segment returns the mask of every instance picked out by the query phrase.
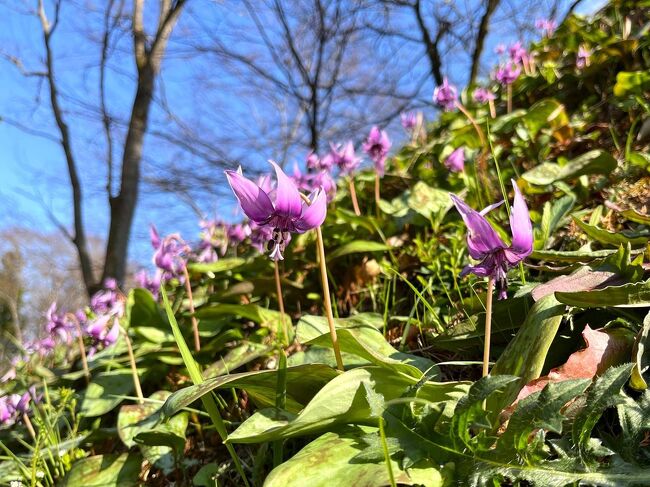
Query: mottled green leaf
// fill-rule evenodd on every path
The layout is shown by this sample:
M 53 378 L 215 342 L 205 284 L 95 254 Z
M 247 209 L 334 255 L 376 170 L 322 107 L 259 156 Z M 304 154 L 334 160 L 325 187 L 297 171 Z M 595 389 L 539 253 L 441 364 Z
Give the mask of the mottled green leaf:
M 140 474 L 142 458 L 139 453 L 131 452 L 132 453 L 98 455 L 85 458 L 75 462 L 65 478 L 62 485 L 66 487 L 131 487 L 138 484 L 137 480 Z

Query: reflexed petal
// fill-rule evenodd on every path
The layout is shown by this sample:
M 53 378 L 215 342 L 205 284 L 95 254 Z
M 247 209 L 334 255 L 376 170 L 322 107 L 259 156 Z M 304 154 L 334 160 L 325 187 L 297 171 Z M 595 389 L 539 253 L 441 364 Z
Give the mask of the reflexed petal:
M 302 202 L 298 189 L 294 183 L 275 162 L 269 161 L 275 169 L 277 181 L 277 188 L 275 202 L 275 209 L 277 214 L 294 218 L 298 218 L 301 214 Z
M 302 214 L 299 219 L 295 222 L 296 231 L 299 233 L 303 233 L 322 224 L 325 219 L 327 211 L 327 194 L 320 188 L 312 193 L 309 198 L 312 204 L 303 203 Z
M 479 212 L 481 214 L 480 215 L 484 216 L 491 211 L 499 207 L 504 204 L 504 200 L 502 200 L 498 202 L 488 206 Z
M 456 196 L 451 194 L 451 199 L 459 212 L 468 230 L 468 235 L 467 239 L 469 252 L 472 258 L 479 260 L 483 259 L 486 255 L 500 249 L 508 248 L 485 217 L 478 212 L 469 207 L 466 203 Z
M 234 171 L 225 171 L 229 183 L 238 200 L 243 211 L 251 220 L 257 223 L 263 223 L 271 216 L 274 210 L 273 205 L 268 195 L 261 188 L 238 172 Z
M 103 341 L 105 346 L 111 345 L 117 342 L 118 336 L 119 338 L 120 326 L 118 321 L 115 317 L 114 323 L 110 330 L 106 336 Z
M 158 249 L 160 247 L 161 241 L 159 235 L 155 226 L 151 224 L 150 231 L 150 235 L 152 246 L 154 249 Z
M 521 260 L 532 252 L 533 242 L 533 234 L 532 225 L 526 203 L 515 181 L 512 180 L 515 195 L 510 218 L 510 222 L 512 237 L 512 245 L 510 250 L 519 257 L 517 261 Z M 506 252 L 509 263 L 513 264 L 511 258 L 515 257 Z

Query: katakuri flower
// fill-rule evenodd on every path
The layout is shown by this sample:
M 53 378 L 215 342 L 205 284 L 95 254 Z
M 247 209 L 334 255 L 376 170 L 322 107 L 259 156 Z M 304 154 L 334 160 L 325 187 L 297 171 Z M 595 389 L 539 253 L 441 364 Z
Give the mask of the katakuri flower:
M 479 87 L 474 90 L 473 94 L 473 98 L 475 102 L 480 103 L 487 103 L 496 99 L 495 94 L 491 91 L 485 88 Z
M 541 30 L 546 37 L 550 37 L 553 33 L 557 27 L 557 23 L 552 19 L 547 19 L 541 18 L 536 20 L 535 25 L 537 29 Z
M 120 329 L 118 317 L 106 314 L 108 315 L 102 315 L 90 322 L 86 329 L 87 335 L 91 338 L 92 344 L 88 351 L 88 357 L 92 357 L 100 346 L 106 348 L 116 343 L 119 337 Z M 112 320 L 112 326 L 108 323 Z
M 57 306 L 56 302 L 53 302 L 48 309 L 46 316 L 47 321 L 46 326 L 46 331 L 51 335 L 57 335 L 62 340 L 67 342 L 70 338 L 70 333 L 71 333 L 73 324 L 69 321 L 64 313 L 57 313 Z
M 99 314 L 110 313 L 117 306 L 123 306 L 117 284 L 116 280 L 112 278 L 107 278 L 104 282 L 103 287 L 104 289 L 97 292 L 91 297 L 90 308 L 94 313 Z
M 451 199 L 459 212 L 468 230 L 467 241 L 470 257 L 481 262 L 476 265 L 468 265 L 462 271 L 461 276 L 471 273 L 481 277 L 489 277 L 495 281 L 499 299 L 505 299 L 507 295 L 507 271 L 532 253 L 533 241 L 532 225 L 526 203 L 514 180 L 511 180 L 514 191 L 514 199 L 510 216 L 510 228 L 512 236 L 512 245 L 507 245 L 492 226 L 485 216 L 489 211 L 499 206 L 502 202 L 489 206 L 480 212 L 475 211 L 456 195 L 451 194 Z
M 521 64 L 528 59 L 528 55 L 527 50 L 523 47 L 522 43 L 518 41 L 509 46 L 509 55 L 512 62 L 516 64 Z
M 153 276 L 149 276 L 145 269 L 142 269 L 135 274 L 134 279 L 138 287 L 148 290 L 152 294 L 155 299 L 158 299 L 161 281 L 161 273 L 159 269 Z
M 153 261 L 156 266 L 163 271 L 162 279 L 168 279 L 182 276 L 186 261 L 185 255 L 191 251 L 189 247 L 182 239 L 179 233 L 171 234 L 161 239 L 154 225 L 152 225 L 150 231 L 152 247 L 155 251 L 153 257 Z
M 412 131 L 417 126 L 417 120 L 418 116 L 416 112 L 407 112 L 400 115 L 401 124 L 404 129 L 408 131 Z
M 325 192 L 320 188 L 312 192 L 308 197 L 309 203 L 302 200 L 298 189 L 293 182 L 275 162 L 270 161 L 275 170 L 277 182 L 275 193 L 275 201 L 272 201 L 268 193 L 252 181 L 243 176 L 241 168 L 237 171 L 225 171 L 229 183 L 244 213 L 253 223 L 272 229 L 271 239 L 268 243 L 268 248 L 271 252 L 270 257 L 275 260 L 283 260 L 282 253 L 290 239 L 290 233 L 303 233 L 322 224 L 326 216 L 327 204 Z
M 589 59 L 591 55 L 591 51 L 583 46 L 579 46 L 579 47 L 576 59 L 576 67 L 579 69 L 583 69 L 589 65 Z
M 383 177 L 385 170 L 385 163 L 391 144 L 387 133 L 376 126 L 373 126 L 367 138 L 362 145 L 364 152 L 371 158 L 380 177 Z
M 445 77 L 443 81 L 442 85 L 436 87 L 434 91 L 433 98 L 435 103 L 446 111 L 452 111 L 456 105 L 456 101 L 458 97 L 458 93 L 457 88 L 449 83 L 447 78 Z
M 352 141 L 348 141 L 345 145 L 339 145 L 330 144 L 331 150 L 330 157 L 332 158 L 333 164 L 337 165 L 342 174 L 346 175 L 350 174 L 357 169 L 361 161 L 361 158 L 356 156 L 355 150 Z
M 446 168 L 453 172 L 462 172 L 464 169 L 465 156 L 463 147 L 459 147 L 452 152 L 446 159 L 444 162 Z
M 500 84 L 505 86 L 510 85 L 518 78 L 521 72 L 521 69 L 513 63 L 507 64 L 509 65 L 499 67 L 496 72 L 495 78 Z

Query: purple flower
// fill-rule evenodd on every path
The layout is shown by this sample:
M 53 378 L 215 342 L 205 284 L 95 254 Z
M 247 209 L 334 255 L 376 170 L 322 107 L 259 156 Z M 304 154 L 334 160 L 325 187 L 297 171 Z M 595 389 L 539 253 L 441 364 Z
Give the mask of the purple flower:
M 326 215 L 327 205 L 326 196 L 322 188 L 313 191 L 308 198 L 309 204 L 302 200 L 298 189 L 292 181 L 275 162 L 271 161 L 276 173 L 277 185 L 275 197 L 275 201 L 271 200 L 269 194 L 253 182 L 242 175 L 241 170 L 235 171 L 225 171 L 229 183 L 243 211 L 253 223 L 266 226 L 273 230 L 269 244 L 271 252 L 270 256 L 275 260 L 283 259 L 281 253 L 290 239 L 290 232 L 303 233 L 322 224 Z
M 161 240 L 155 227 L 152 225 L 150 230 L 152 245 L 155 251 L 153 257 L 153 261 L 156 266 L 163 271 L 163 278 L 168 279 L 181 276 L 186 263 L 185 256 L 190 250 L 188 246 L 182 239 L 178 233 L 170 234 Z
M 101 314 L 111 312 L 116 306 L 121 307 L 120 293 L 119 293 L 115 279 L 109 278 L 104 281 L 104 289 L 95 293 L 91 298 L 90 309 L 96 314 Z
M 400 117 L 402 126 L 406 131 L 412 131 L 417 125 L 417 121 L 418 115 L 414 112 L 410 112 L 406 113 L 402 113 Z
M 517 42 L 512 44 L 509 48 L 509 55 L 512 62 L 516 64 L 520 64 L 528 59 L 528 55 L 527 50 L 523 47 L 521 42 Z
M 506 47 L 502 42 L 495 47 L 494 51 L 497 55 L 501 55 L 505 53 L 506 49 Z
M 462 271 L 461 276 L 471 273 L 481 277 L 488 277 L 495 280 L 500 299 L 507 298 L 507 269 L 515 265 L 526 257 L 532 252 L 533 240 L 532 224 L 525 201 L 514 180 L 512 180 L 515 195 L 510 217 L 510 226 L 512 237 L 512 243 L 509 247 L 501 238 L 484 215 L 501 204 L 492 205 L 480 212 L 473 210 L 463 200 L 452 194 L 452 200 L 468 229 L 467 241 L 469 253 L 472 258 L 481 261 L 478 265 L 468 265 Z
M 455 172 L 462 172 L 464 169 L 465 156 L 463 146 L 456 149 L 448 156 L 444 162 L 445 167 L 447 167 L 450 171 Z
M 386 132 L 375 126 L 373 126 L 366 140 L 362 146 L 365 153 L 373 160 L 376 169 L 380 177 L 383 177 L 385 170 L 385 163 L 391 143 Z
M 58 335 L 63 341 L 68 341 L 70 337 L 70 333 L 72 325 L 69 321 L 64 313 L 57 313 L 57 306 L 56 302 L 53 302 L 46 313 L 47 324 L 46 325 L 46 331 L 50 334 Z
M 242 223 L 238 223 L 236 224 L 232 224 L 227 226 L 227 232 L 226 230 L 229 246 L 236 246 L 243 242 L 251 234 L 251 230 L 249 225 Z
M 31 346 L 32 350 L 36 353 L 38 353 L 42 356 L 46 356 L 50 354 L 54 349 L 56 345 L 54 338 L 50 336 L 47 336 L 39 340 L 34 341 Z
M 0 399 L 0 424 L 5 425 L 9 425 L 13 424 L 14 420 L 14 410 L 12 402 L 10 396 L 2 396 Z
M 553 33 L 557 26 L 557 23 L 552 19 L 545 19 L 541 18 L 536 20 L 535 27 L 543 32 L 546 37 L 550 37 Z
M 495 77 L 500 84 L 505 86 L 510 85 L 518 78 L 521 72 L 520 68 L 511 62 L 509 65 L 499 67 L 496 72 Z
M 436 87 L 434 91 L 433 98 L 435 103 L 446 111 L 452 111 L 455 107 L 458 94 L 456 87 L 453 85 L 449 84 L 448 80 L 445 76 L 442 85 Z
M 579 69 L 583 69 L 588 65 L 591 54 L 590 50 L 581 45 L 578 50 L 576 61 L 576 67 Z
M 495 100 L 495 94 L 491 91 L 485 88 L 480 87 L 475 89 L 473 93 L 473 99 L 478 103 L 486 103 L 490 101 Z
M 155 299 L 158 298 L 161 281 L 161 275 L 160 271 L 156 272 L 151 278 L 144 269 L 142 269 L 136 273 L 134 277 L 136 284 L 138 287 L 146 289 L 151 292 Z
M 330 144 L 331 148 L 330 156 L 335 164 L 338 166 L 342 174 L 349 174 L 355 170 L 356 170 L 362 159 L 356 156 L 353 143 L 349 140 L 344 146 L 338 145 Z
M 308 169 L 316 171 L 325 170 L 330 171 L 334 163 L 334 159 L 331 154 L 326 154 L 323 158 L 319 158 L 319 156 L 312 151 L 308 155 L 306 159 L 306 165 Z
M 261 253 L 264 253 L 266 250 L 268 242 L 272 239 L 273 233 L 273 229 L 265 225 L 259 225 L 253 222 L 250 222 L 251 232 L 251 245 Z
M 100 346 L 105 348 L 116 343 L 119 337 L 120 327 L 117 317 L 109 315 L 102 315 L 90 323 L 86 328 L 86 332 L 90 338 L 92 343 L 87 356 L 92 357 Z M 112 318 L 113 322 L 112 325 L 109 329 L 109 323 Z
M 332 201 L 336 195 L 337 187 L 336 182 L 329 171 L 325 170 L 322 170 L 312 176 L 312 190 L 321 187 L 326 194 L 328 203 Z

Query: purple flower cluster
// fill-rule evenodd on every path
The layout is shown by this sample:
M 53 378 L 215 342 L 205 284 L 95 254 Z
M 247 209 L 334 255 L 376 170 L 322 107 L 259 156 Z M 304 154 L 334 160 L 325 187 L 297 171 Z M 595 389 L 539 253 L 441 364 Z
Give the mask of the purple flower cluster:
M 547 19 L 541 18 L 536 20 L 535 25 L 537 29 L 541 30 L 546 37 L 550 37 L 553 33 L 557 27 L 557 23 L 552 19 Z
M 385 170 L 385 162 L 391 146 L 391 142 L 386 132 L 374 125 L 362 146 L 365 153 L 370 157 L 374 164 L 376 170 L 380 177 L 383 177 Z
M 433 98 L 434 102 L 445 111 L 451 111 L 455 109 L 458 96 L 458 92 L 457 88 L 449 83 L 447 78 L 445 77 L 442 84 L 436 87 L 434 91 Z
M 444 162 L 445 167 L 451 171 L 456 173 L 464 171 L 465 156 L 463 147 L 459 147 L 452 152 L 446 159 Z
M 39 399 L 36 395 L 35 388 L 36 387 L 32 386 L 23 394 L 13 394 L 0 397 L 0 425 L 9 426 L 15 423 L 21 416 L 29 411 L 30 402 L 38 403 Z
M 507 86 L 513 84 L 518 78 L 522 70 L 517 65 L 513 63 L 508 64 L 498 68 L 495 74 L 495 79 L 503 86 Z
M 161 278 L 165 280 L 176 278 L 182 279 L 183 272 L 186 265 L 187 255 L 190 251 L 190 247 L 186 244 L 178 233 L 171 234 L 161 239 L 154 225 L 150 228 L 151 243 L 154 250 L 153 262 L 162 272 Z
M 486 88 L 479 87 L 474 90 L 473 94 L 473 98 L 475 102 L 484 104 L 489 102 L 495 100 L 496 96 L 493 92 Z

